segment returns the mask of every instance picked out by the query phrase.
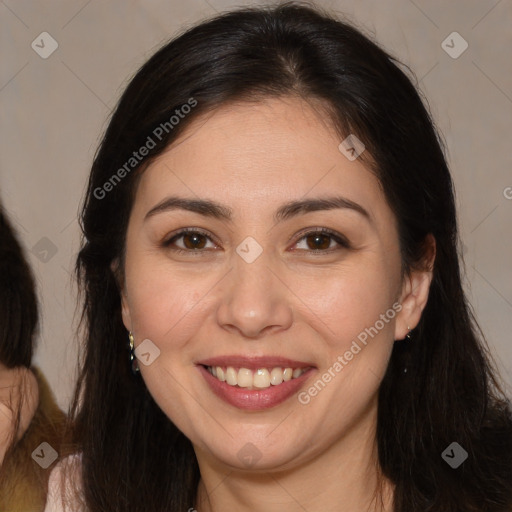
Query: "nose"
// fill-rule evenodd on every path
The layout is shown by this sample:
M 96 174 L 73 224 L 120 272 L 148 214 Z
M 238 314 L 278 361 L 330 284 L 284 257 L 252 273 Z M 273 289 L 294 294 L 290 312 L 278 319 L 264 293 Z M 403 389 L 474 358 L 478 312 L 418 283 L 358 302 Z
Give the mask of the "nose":
M 263 250 L 262 254 L 254 261 L 249 263 L 237 255 L 234 258 L 233 268 L 226 277 L 219 301 L 219 306 L 217 310 L 217 321 L 222 328 L 232 332 L 237 335 L 252 339 L 259 339 L 270 332 L 277 332 L 288 329 L 291 325 L 293 320 L 293 312 L 291 300 L 293 296 L 292 292 L 282 278 L 278 276 L 278 264 L 273 264 L 273 259 Z

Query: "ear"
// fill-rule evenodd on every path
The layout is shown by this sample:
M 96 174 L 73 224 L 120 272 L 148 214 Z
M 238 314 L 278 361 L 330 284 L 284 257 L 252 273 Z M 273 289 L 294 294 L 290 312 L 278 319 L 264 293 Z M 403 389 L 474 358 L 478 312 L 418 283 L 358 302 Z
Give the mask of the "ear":
M 436 242 L 433 234 L 429 234 L 425 237 L 424 246 L 424 257 L 422 261 L 422 270 L 412 270 L 404 279 L 400 301 L 402 308 L 396 318 L 395 329 L 395 339 L 398 340 L 404 339 L 408 332 L 407 326 L 412 330 L 417 326 L 421 318 L 421 314 L 427 303 L 430 287 L 432 281 L 434 264 L 436 253 Z
M 126 295 L 123 290 L 123 292 L 121 292 L 121 296 L 122 314 L 123 323 L 126 329 L 131 332 L 132 330 L 132 323 L 129 305 L 128 302 Z
M 116 279 L 120 293 L 121 301 L 122 313 L 122 317 L 123 323 L 125 327 L 128 331 L 132 330 L 132 325 L 129 305 L 127 296 L 126 291 L 126 287 L 120 271 L 119 265 L 119 261 L 120 260 L 116 259 L 111 263 L 110 267 Z

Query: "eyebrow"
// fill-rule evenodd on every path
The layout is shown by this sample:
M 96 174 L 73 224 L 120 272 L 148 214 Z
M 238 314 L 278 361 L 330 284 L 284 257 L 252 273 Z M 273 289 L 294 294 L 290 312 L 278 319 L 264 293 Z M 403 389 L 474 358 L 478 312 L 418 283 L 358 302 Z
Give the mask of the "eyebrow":
M 372 218 L 366 209 L 357 203 L 341 196 L 333 196 L 331 197 L 306 199 L 291 201 L 283 205 L 275 212 L 273 217 L 275 222 L 281 222 L 305 213 L 336 209 L 349 209 L 357 212 L 372 224 Z M 228 222 L 232 222 L 233 218 L 233 209 L 212 200 L 187 198 L 175 196 L 169 196 L 152 208 L 145 216 L 145 221 L 149 218 L 161 213 L 178 209 L 190 211 L 208 217 Z

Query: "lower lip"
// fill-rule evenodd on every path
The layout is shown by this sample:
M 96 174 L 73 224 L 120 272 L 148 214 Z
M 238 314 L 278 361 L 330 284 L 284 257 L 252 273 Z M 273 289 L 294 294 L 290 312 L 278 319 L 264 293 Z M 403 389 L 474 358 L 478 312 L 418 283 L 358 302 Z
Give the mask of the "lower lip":
M 261 410 L 270 408 L 282 403 L 298 391 L 315 369 L 311 368 L 298 377 L 282 383 L 278 385 L 272 385 L 268 388 L 250 390 L 236 386 L 231 386 L 225 382 L 221 382 L 215 377 L 202 365 L 197 365 L 200 371 L 214 393 L 219 397 L 228 403 L 238 408 L 246 410 Z

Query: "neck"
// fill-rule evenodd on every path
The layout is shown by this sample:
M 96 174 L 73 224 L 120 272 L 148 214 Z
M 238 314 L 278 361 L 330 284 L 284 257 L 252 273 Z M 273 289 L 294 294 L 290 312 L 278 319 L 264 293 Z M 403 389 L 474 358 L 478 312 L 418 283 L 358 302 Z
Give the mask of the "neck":
M 376 406 L 368 416 L 349 432 L 305 463 L 286 470 L 281 469 L 252 471 L 235 470 L 231 467 L 216 464 L 201 457 L 198 460 L 202 476 L 198 488 L 196 506 L 198 512 L 217 512 L 227 510 L 236 510 L 240 512 L 281 512 L 285 510 L 292 512 L 382 512 L 392 511 L 393 484 L 381 474 L 378 463 L 377 448 L 375 435 Z

